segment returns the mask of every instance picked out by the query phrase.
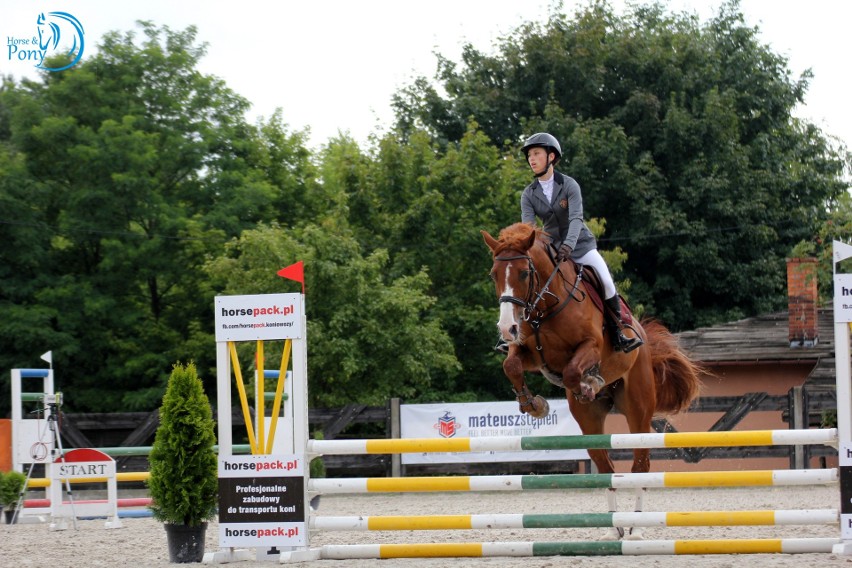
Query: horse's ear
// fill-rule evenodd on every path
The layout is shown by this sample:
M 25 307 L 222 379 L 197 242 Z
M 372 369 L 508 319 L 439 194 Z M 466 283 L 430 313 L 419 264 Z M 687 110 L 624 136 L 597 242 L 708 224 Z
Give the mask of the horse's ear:
M 531 249 L 535 244 L 536 240 L 536 229 L 531 227 L 531 230 L 530 235 L 527 240 L 527 244 L 526 249 L 527 250 Z
M 491 250 L 493 252 L 495 251 L 498 244 L 498 241 L 494 238 L 485 230 L 481 230 L 481 234 L 482 234 L 486 244 Z

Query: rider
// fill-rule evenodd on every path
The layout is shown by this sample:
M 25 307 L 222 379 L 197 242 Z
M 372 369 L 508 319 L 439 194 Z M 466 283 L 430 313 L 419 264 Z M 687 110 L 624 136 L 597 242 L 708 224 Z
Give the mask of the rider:
M 617 351 L 629 352 L 644 344 L 640 337 L 627 338 L 621 330 L 621 305 L 612 277 L 604 259 L 597 250 L 595 238 L 584 222 L 581 191 L 577 181 L 553 169 L 561 157 L 561 148 L 557 139 L 549 133 L 535 133 L 525 141 L 522 150 L 536 179 L 524 189 L 521 198 L 521 221 L 535 226 L 537 217 L 542 220 L 544 231 L 552 238 L 552 245 L 556 252 L 557 263 L 570 258 L 578 264 L 591 266 L 599 276 L 603 287 L 605 304 L 610 308 L 604 311 L 605 321 L 613 349 Z

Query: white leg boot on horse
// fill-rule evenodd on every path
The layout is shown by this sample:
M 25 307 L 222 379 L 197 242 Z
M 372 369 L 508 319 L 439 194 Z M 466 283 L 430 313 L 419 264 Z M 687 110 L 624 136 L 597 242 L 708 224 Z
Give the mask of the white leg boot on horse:
M 641 512 L 645 510 L 645 497 L 647 493 L 647 488 L 637 488 L 635 497 L 634 512 Z M 625 531 L 624 540 L 644 540 L 644 534 L 641 527 L 631 527 Z
M 643 540 L 644 538 L 642 527 L 611 527 L 600 540 L 604 541 L 631 540 Z M 636 488 L 635 493 L 634 512 L 643 512 L 645 504 L 645 497 L 647 493 L 647 488 Z M 617 489 L 607 489 L 607 502 L 609 513 L 618 513 L 617 502 Z

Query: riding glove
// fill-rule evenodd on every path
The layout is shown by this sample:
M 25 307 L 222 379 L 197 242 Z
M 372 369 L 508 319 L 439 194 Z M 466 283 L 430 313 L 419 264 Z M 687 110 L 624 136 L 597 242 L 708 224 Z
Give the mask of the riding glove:
M 572 248 L 565 244 L 562 244 L 559 248 L 557 254 L 557 261 L 561 262 L 562 261 L 569 259 L 572 253 Z

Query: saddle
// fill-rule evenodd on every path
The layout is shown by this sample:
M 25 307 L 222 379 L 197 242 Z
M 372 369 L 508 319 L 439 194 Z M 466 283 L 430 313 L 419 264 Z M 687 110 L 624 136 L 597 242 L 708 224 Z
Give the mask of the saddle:
M 583 278 L 582 282 L 588 295 L 598 310 L 604 313 L 605 308 L 603 302 L 603 289 L 600 278 L 596 271 L 590 266 L 574 263 L 575 270 L 579 271 L 582 265 L 583 274 Z M 619 295 L 619 299 L 621 306 L 621 318 L 624 325 L 633 325 L 633 315 L 630 307 L 624 299 Z
M 605 314 L 606 309 L 603 303 L 603 287 L 599 276 L 595 270 L 590 266 L 579 264 L 571 260 L 575 270 L 579 275 L 581 268 L 583 273 L 582 283 L 587 295 L 599 311 Z M 621 307 L 621 320 L 624 325 L 628 326 L 632 325 L 634 320 L 631 308 L 623 298 L 619 295 L 619 299 Z M 556 267 L 555 251 L 551 245 L 547 247 L 548 254 Z

